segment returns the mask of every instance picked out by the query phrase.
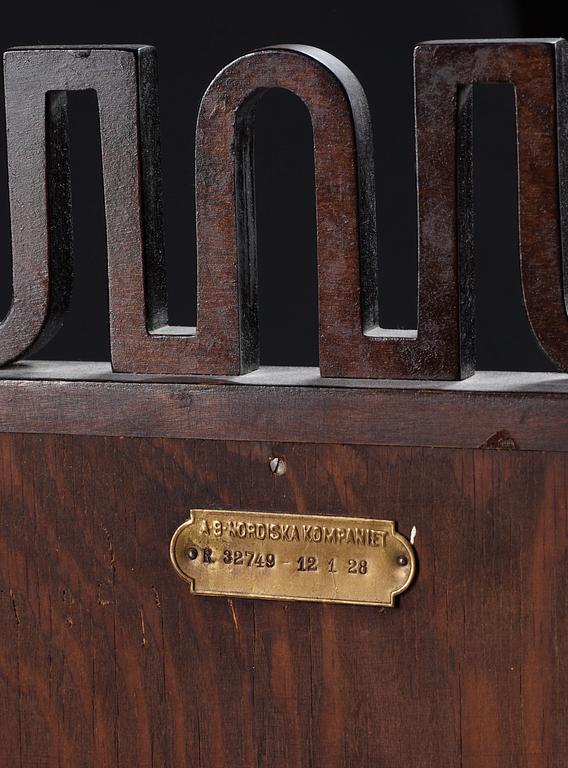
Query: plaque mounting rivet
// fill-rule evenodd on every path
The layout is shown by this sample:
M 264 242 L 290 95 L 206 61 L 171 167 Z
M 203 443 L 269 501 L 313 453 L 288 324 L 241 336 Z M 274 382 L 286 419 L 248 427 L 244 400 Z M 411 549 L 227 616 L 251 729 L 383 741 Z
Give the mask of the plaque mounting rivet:
M 269 465 L 272 473 L 277 476 L 281 476 L 285 474 L 287 469 L 287 465 L 285 459 L 281 457 L 271 457 L 269 460 Z
M 397 564 L 401 566 L 405 566 L 408 565 L 408 557 L 404 555 L 401 555 L 397 557 Z

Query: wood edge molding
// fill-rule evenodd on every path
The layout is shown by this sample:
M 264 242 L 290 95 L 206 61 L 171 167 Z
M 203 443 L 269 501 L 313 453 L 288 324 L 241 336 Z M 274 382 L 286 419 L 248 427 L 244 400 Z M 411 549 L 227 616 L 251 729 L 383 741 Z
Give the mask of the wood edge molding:
M 265 382 L 246 386 L 241 376 L 238 385 L 226 386 L 234 382 L 202 377 L 200 383 L 170 380 L 156 382 L 140 376 L 103 375 L 105 364 L 92 364 L 91 379 L 66 380 L 64 373 L 66 367 L 70 373 L 74 364 L 52 364 L 59 378 L 30 378 L 35 365 L 28 363 L 24 372 L 0 379 L 0 432 L 182 438 L 187 439 L 313 443 L 332 443 L 516 450 L 568 451 L 568 379 L 551 374 L 502 374 L 503 388 L 483 389 L 496 374 L 479 374 L 469 381 L 469 390 L 456 382 L 451 388 L 432 381 L 413 388 L 401 383 L 375 382 L 375 386 L 332 386 L 314 376 L 311 386 L 297 383 L 309 379 L 308 369 L 260 369 Z M 551 391 L 538 391 L 535 375 L 548 382 Z

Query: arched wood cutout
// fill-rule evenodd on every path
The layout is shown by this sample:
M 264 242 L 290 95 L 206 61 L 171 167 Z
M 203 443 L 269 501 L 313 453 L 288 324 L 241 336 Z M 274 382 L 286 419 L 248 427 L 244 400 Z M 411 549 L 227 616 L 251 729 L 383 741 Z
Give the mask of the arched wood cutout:
M 42 347 L 60 326 L 69 301 L 72 272 L 72 234 L 66 98 L 66 91 L 95 89 L 99 108 L 105 205 L 112 343 L 125 344 L 122 336 L 141 332 L 159 322 L 165 299 L 158 186 L 155 97 L 154 49 L 146 46 L 11 49 L 4 56 L 4 66 L 13 269 L 13 299 L 9 313 L 0 327 L 0 363 L 4 364 Z
M 568 371 L 568 319 L 565 307 L 568 290 L 565 239 L 568 234 L 567 187 L 568 132 L 567 43 L 561 39 L 458 41 L 433 41 L 420 44 L 415 51 L 415 74 L 420 266 L 419 333 L 424 329 L 424 340 L 431 339 L 430 320 L 438 317 L 438 333 L 451 332 L 453 349 L 459 339 L 461 366 L 454 365 L 455 379 L 473 372 L 474 358 L 472 251 L 473 236 L 471 176 L 472 83 L 509 83 L 515 87 L 517 128 L 519 241 L 524 302 L 531 327 L 544 352 L 563 371 Z
M 524 296 L 531 324 L 544 350 L 564 370 L 568 369 L 568 350 L 561 239 L 564 223 L 558 201 L 565 191 L 558 179 L 564 160 L 556 145 L 565 146 L 563 111 L 565 42 L 557 40 L 530 41 L 476 41 L 424 43 L 416 49 L 416 113 L 419 215 L 419 308 L 417 332 L 381 329 L 378 323 L 375 219 L 371 127 L 365 94 L 352 73 L 333 56 L 306 46 L 282 46 L 255 52 L 232 63 L 217 76 L 203 98 L 197 125 L 196 166 L 198 255 L 198 330 L 168 327 L 163 258 L 155 58 L 152 47 L 12 50 L 5 57 L 9 171 L 14 261 L 14 302 L 0 330 L 0 362 L 8 362 L 43 344 L 57 328 L 68 300 L 70 279 L 69 181 L 66 140 L 65 90 L 92 88 L 97 92 L 100 110 L 109 272 L 112 358 L 114 369 L 133 372 L 237 374 L 258 366 L 258 338 L 252 145 L 255 101 L 270 87 L 286 88 L 300 97 L 309 109 L 313 127 L 316 176 L 321 373 L 325 376 L 454 379 L 473 373 L 473 303 L 471 255 L 471 84 L 475 82 L 513 82 L 517 92 L 521 244 Z
M 95 89 L 99 103 L 107 237 L 112 362 L 115 370 L 131 372 L 237 374 L 258 367 L 257 281 L 253 192 L 253 122 L 255 102 L 268 88 L 287 88 L 305 102 L 312 119 L 316 165 L 320 315 L 322 330 L 343 318 L 353 335 L 374 322 L 375 254 L 366 247 L 374 241 L 374 200 L 370 124 L 365 96 L 357 80 L 337 59 L 319 50 L 302 46 L 285 46 L 258 51 L 234 61 L 217 76 L 205 94 L 199 111 L 196 142 L 196 184 L 198 252 L 198 319 L 197 329 L 168 327 L 164 271 L 158 147 L 155 53 L 151 47 L 10 50 L 5 57 L 12 225 L 14 240 L 14 302 L 0 333 L 0 361 L 6 363 L 42 345 L 58 325 L 69 296 L 70 264 L 69 186 L 66 147 L 65 90 Z M 49 105 L 55 99 L 59 131 L 44 128 L 46 94 Z M 359 205 L 369 233 L 359 246 Z M 44 189 L 46 165 L 53 154 L 49 189 Z M 65 281 L 57 276 L 65 253 Z M 361 298 L 359 283 L 360 271 L 367 289 Z
M 568 371 L 568 317 L 566 311 L 567 280 L 563 239 L 568 234 L 566 161 L 568 146 L 566 44 L 565 40 L 434 41 L 421 44 L 415 49 L 415 84 L 419 254 L 418 323 L 417 333 L 376 328 L 342 337 L 343 328 L 326 329 L 320 350 L 322 375 L 333 376 L 433 379 L 461 379 L 473 374 L 475 367 L 474 330 L 472 156 L 472 85 L 476 83 L 510 83 L 515 85 L 518 155 L 520 246 L 524 302 L 533 331 L 545 353 L 562 371 Z

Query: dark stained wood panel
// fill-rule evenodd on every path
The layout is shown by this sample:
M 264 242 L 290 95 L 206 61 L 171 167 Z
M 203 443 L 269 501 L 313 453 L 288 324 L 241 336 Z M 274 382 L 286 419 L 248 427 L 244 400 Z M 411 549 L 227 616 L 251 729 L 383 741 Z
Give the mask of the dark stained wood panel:
M 203 377 L 187 381 L 180 377 L 163 377 L 153 382 L 151 377 L 110 374 L 105 366 L 79 365 L 79 372 L 91 367 L 91 378 L 76 380 L 77 366 L 64 363 L 49 374 L 49 367 L 20 365 L 0 382 L 0 432 L 187 438 L 196 439 L 335 443 L 479 448 L 483 447 L 557 451 L 568 451 L 568 378 L 551 374 L 478 374 L 469 382 L 446 384 L 412 382 L 404 386 L 386 380 L 368 385 L 358 381 L 338 386 L 336 381 L 329 386 L 314 375 L 287 369 L 253 375 L 252 384 Z M 61 379 L 52 379 L 53 372 L 63 374 Z
M 268 90 L 279 87 L 294 93 L 306 105 L 312 125 L 316 202 L 320 369 L 325 376 L 339 377 L 455 380 L 467 377 L 475 371 L 473 249 L 472 86 L 477 83 L 507 83 L 515 87 L 518 155 L 518 204 L 520 259 L 524 306 L 533 331 L 545 354 L 563 370 L 568 370 L 568 322 L 565 297 L 566 171 L 566 109 L 568 44 L 561 38 L 426 41 L 414 50 L 418 260 L 418 329 L 388 329 L 380 326 L 372 127 L 366 94 L 353 73 L 333 55 L 307 45 L 279 45 L 250 52 L 223 67 L 205 91 L 197 118 L 195 142 L 198 310 L 196 328 L 169 325 L 163 239 L 156 51 L 148 45 L 43 46 L 11 49 L 4 55 L 8 172 L 10 194 L 14 300 L 0 329 L 0 364 L 7 364 L 39 349 L 61 325 L 70 298 L 72 265 L 71 208 L 66 92 L 93 89 L 98 97 L 106 228 L 111 354 L 114 369 L 136 373 L 181 374 L 240 374 L 257 368 L 259 362 L 254 160 L 254 116 L 257 103 Z
M 0 765 L 29 768 L 58 766 L 248 768 L 411 767 L 532 768 L 568 765 L 568 652 L 568 600 L 565 587 L 568 562 L 567 454 L 508 450 L 485 450 L 11 434 L 0 437 L 0 723 Z M 193 597 L 168 563 L 169 538 L 192 505 L 256 510 L 373 516 L 394 519 L 405 536 L 416 526 L 417 580 L 393 609 Z M 269 455 L 285 455 L 289 470 L 275 478 L 267 467 Z

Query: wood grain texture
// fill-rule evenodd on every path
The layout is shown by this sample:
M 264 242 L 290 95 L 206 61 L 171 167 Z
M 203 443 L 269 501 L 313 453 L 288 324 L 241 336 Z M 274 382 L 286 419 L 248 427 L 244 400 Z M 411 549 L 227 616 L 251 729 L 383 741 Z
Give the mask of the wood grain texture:
M 196 329 L 168 325 L 166 300 L 161 301 L 160 322 L 147 322 L 144 316 L 144 271 L 150 274 L 154 256 L 126 242 L 117 258 L 119 266 L 110 277 L 119 300 L 111 304 L 111 351 L 114 370 L 125 372 L 175 374 L 243 374 L 259 366 L 256 230 L 254 196 L 254 125 L 256 105 L 270 88 L 284 88 L 300 98 L 309 112 L 313 131 L 316 190 L 317 248 L 322 369 L 332 373 L 335 359 L 342 359 L 354 339 L 376 324 L 377 277 L 376 272 L 374 181 L 370 119 L 365 93 L 352 72 L 332 55 L 308 45 L 280 45 L 251 52 L 226 65 L 208 86 L 200 105 L 196 129 L 196 198 L 198 306 Z M 157 142 L 156 69 L 147 72 L 151 99 L 139 82 L 140 124 L 152 123 L 152 141 Z M 124 205 L 124 191 L 108 186 L 108 210 L 112 213 Z M 143 223 L 146 209 L 155 210 L 159 186 L 146 197 L 140 214 Z M 154 152 L 142 166 L 144 174 L 153 179 L 161 172 L 153 165 Z M 134 137 L 138 128 L 133 120 L 129 129 Z M 131 170 L 138 169 L 132 156 Z
M 518 40 L 465 40 L 433 41 L 422 43 L 415 48 L 415 76 L 417 164 L 419 220 L 419 252 L 424 255 L 424 270 L 420 279 L 419 327 L 423 311 L 426 318 L 435 317 L 437 332 L 457 334 L 452 348 L 462 347 L 461 357 L 471 371 L 474 367 L 474 297 L 472 259 L 473 236 L 472 163 L 472 85 L 480 83 L 508 83 L 515 87 L 518 155 L 518 188 L 519 245 L 524 303 L 533 332 L 544 352 L 562 370 L 568 370 L 568 318 L 566 310 L 566 277 L 563 241 L 566 234 L 566 138 L 567 42 L 561 39 L 522 39 Z M 426 338 L 433 340 L 430 330 Z
M 27 78 L 15 64 L 14 56 L 4 54 L 4 65 L 8 175 L 9 180 L 12 265 L 12 301 L 9 311 L 0 324 L 0 364 L 4 364 L 42 347 L 60 329 L 70 298 L 72 279 L 72 236 L 69 154 L 66 92 L 60 87 L 48 93 L 42 86 L 41 78 Z
M 111 339 L 120 345 L 123 335 L 165 324 L 166 299 L 163 254 L 159 146 L 157 138 L 157 95 L 155 51 L 151 46 L 109 45 L 105 46 L 44 46 L 10 49 L 4 56 L 13 268 L 13 302 L 6 319 L 0 326 L 0 360 L 2 364 L 41 348 L 60 327 L 70 299 L 73 257 L 66 92 L 94 89 L 97 99 L 100 126 L 107 251 Z
M 96 92 L 99 108 L 108 266 L 111 354 L 114 367 L 121 371 L 179 374 L 240 374 L 258 366 L 257 276 L 254 195 L 254 110 L 259 99 L 269 88 L 285 88 L 303 100 L 312 119 L 316 176 L 320 302 L 324 369 L 331 350 L 375 323 L 377 285 L 374 240 L 374 185 L 370 121 L 365 94 L 351 71 L 331 55 L 310 46 L 278 46 L 246 55 L 225 66 L 203 96 L 196 127 L 196 181 L 198 264 L 198 328 L 170 326 L 168 321 L 163 238 L 156 55 L 152 46 L 120 46 L 46 46 L 12 49 L 5 54 L 6 104 L 8 123 L 9 174 L 14 258 L 14 300 L 7 318 L 0 326 L 0 364 L 5 364 L 42 347 L 60 326 L 71 295 L 72 245 L 66 92 L 91 89 Z
M 562 39 L 436 41 L 421 43 L 415 50 L 415 100 L 419 254 L 418 329 L 384 329 L 380 325 L 372 130 L 366 95 L 356 77 L 342 62 L 320 49 L 302 45 L 272 46 L 240 57 L 222 69 L 205 92 L 198 115 L 196 134 L 196 194 L 198 311 L 196 328 L 169 326 L 164 261 L 156 53 L 151 46 L 85 46 L 12 49 L 5 57 L 9 176 L 14 267 L 14 302 L 0 328 L 0 365 L 42 346 L 59 328 L 69 300 L 71 276 L 71 240 L 66 91 L 95 89 L 99 105 L 108 256 L 111 355 L 115 370 L 134 373 L 236 375 L 255 369 L 259 365 L 256 232 L 254 197 L 254 113 L 259 99 L 271 88 L 283 88 L 297 95 L 306 105 L 312 124 L 315 170 L 319 309 L 320 370 L 325 377 L 460 380 L 475 371 L 474 338 L 472 151 L 472 84 L 503 81 L 516 87 L 519 195 L 520 251 L 524 301 L 531 326 L 543 350 L 561 370 L 568 371 L 568 328 L 564 242 L 568 234 L 566 204 L 568 46 Z
M 468 382 L 443 385 L 434 382 L 399 385 L 395 382 L 330 382 L 291 368 L 252 375 L 257 384 L 246 385 L 247 376 L 233 379 L 194 378 L 191 383 L 175 377 L 152 378 L 111 374 L 105 366 L 79 366 L 79 372 L 92 371 L 76 381 L 77 367 L 58 364 L 49 374 L 41 374 L 42 365 L 26 365 L 15 368 L 10 379 L 0 380 L 0 432 L 52 433 L 245 440 L 424 446 L 515 448 L 519 450 L 568 451 L 568 386 L 566 377 L 542 374 L 480 374 Z M 65 370 L 69 370 L 69 380 L 65 380 Z
M 568 559 L 567 455 L 535 452 L 61 436 L 4 434 L 0 439 L 0 725 L 0 764 L 28 768 L 59 766 L 221 768 L 227 765 L 269 768 L 393 768 L 403 763 L 418 768 L 520 768 L 567 765 L 568 609 L 565 576 Z M 168 559 L 168 540 L 191 506 L 372 516 L 396 520 L 404 536 L 417 526 L 415 546 L 421 567 L 414 585 L 392 610 L 330 605 L 278 603 L 192 596 L 173 572 Z M 285 456 L 289 471 L 281 477 L 272 476 L 266 459 L 273 454 Z

